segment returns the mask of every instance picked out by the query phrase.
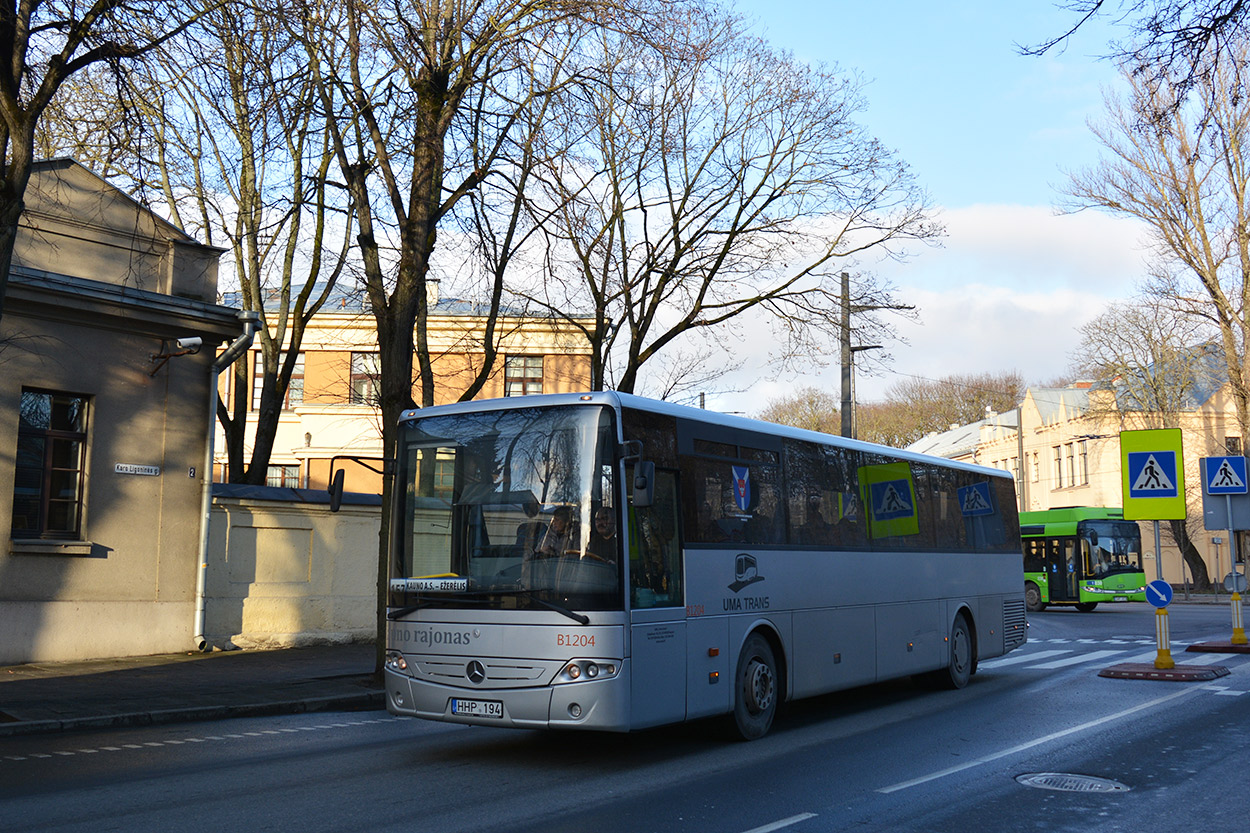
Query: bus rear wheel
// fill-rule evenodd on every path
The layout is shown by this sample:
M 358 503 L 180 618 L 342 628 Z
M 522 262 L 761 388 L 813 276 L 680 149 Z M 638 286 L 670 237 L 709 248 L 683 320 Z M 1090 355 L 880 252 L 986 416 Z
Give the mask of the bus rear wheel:
M 1081 612 L 1092 612 L 1097 606 L 1098 602 L 1087 602 L 1083 603 L 1079 603 L 1075 605 L 1076 609 Z
M 750 636 L 744 645 L 738 661 L 735 675 L 734 726 L 739 736 L 745 740 L 758 739 L 768 732 L 776 712 L 779 692 L 776 660 L 771 647 L 767 640 L 757 633 Z
M 1040 591 L 1037 585 L 1031 581 L 1026 583 L 1025 590 L 1025 595 L 1026 607 L 1029 612 L 1040 612 L 1044 610 L 1046 605 L 1041 599 Z

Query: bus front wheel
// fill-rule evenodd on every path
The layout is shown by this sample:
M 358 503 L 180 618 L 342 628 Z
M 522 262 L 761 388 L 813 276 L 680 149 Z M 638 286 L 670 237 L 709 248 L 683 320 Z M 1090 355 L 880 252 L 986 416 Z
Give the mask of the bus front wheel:
M 1046 605 L 1041 599 L 1040 591 L 1037 585 L 1032 582 L 1026 582 L 1025 593 L 1026 607 L 1029 612 L 1040 612 L 1044 610 Z
M 776 662 L 771 646 L 765 638 L 757 633 L 750 636 L 744 645 L 738 661 L 735 677 L 734 722 L 737 733 L 743 740 L 753 740 L 762 737 L 770 729 L 777 707 L 779 688 Z
M 1097 606 L 1098 602 L 1087 602 L 1083 603 L 1079 603 L 1075 605 L 1076 609 L 1081 612 L 1092 612 Z

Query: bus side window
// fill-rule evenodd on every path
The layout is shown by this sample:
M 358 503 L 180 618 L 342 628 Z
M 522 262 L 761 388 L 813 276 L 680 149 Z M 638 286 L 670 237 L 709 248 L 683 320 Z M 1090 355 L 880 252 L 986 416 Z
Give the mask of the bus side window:
M 630 573 L 632 604 L 636 608 L 684 606 L 681 552 L 678 537 L 678 509 L 675 476 L 673 472 L 657 470 L 655 474 L 655 498 L 652 507 L 635 508 L 630 502 L 628 509 Z M 627 478 L 632 478 L 632 468 L 627 473 Z

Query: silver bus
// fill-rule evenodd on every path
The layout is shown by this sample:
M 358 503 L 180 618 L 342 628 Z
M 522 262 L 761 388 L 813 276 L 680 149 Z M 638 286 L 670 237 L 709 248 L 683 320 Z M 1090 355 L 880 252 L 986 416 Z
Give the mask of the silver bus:
M 1026 640 L 1019 528 L 1012 480 L 1003 472 L 796 429 L 612 392 L 521 397 L 434 407 L 404 413 L 399 437 L 386 635 L 386 703 L 391 714 L 490 726 L 625 731 L 718 715 L 730 715 L 733 729 L 747 740 L 765 735 L 781 702 L 909 675 L 945 687 L 964 687 L 981 660 L 1008 652 Z

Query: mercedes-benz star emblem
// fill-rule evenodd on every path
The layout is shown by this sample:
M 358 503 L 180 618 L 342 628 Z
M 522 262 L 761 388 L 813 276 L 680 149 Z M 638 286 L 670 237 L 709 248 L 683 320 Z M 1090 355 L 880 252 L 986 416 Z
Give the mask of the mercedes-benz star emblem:
M 486 670 L 481 662 L 475 660 L 469 662 L 466 667 L 466 676 L 470 682 L 476 685 L 482 683 L 486 678 Z

